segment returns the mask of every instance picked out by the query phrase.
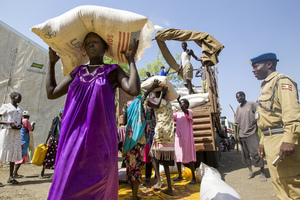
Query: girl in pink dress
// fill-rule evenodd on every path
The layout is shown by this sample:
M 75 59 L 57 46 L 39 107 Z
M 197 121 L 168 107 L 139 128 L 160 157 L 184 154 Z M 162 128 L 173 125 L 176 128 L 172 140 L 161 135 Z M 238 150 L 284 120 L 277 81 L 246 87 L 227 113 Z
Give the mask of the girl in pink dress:
M 193 111 L 190 109 L 188 109 L 189 105 L 189 101 L 187 99 L 183 99 L 179 100 L 180 96 L 177 100 L 182 110 L 182 112 L 177 112 L 173 114 L 174 118 L 174 121 L 178 123 L 176 124 L 175 145 L 175 162 L 177 163 L 178 173 L 178 177 L 173 180 L 174 181 L 178 181 L 182 180 L 181 165 L 181 163 L 188 164 L 189 164 L 190 168 L 192 172 L 192 181 L 188 184 L 192 185 L 196 184 L 196 180 L 194 170 L 195 172 L 194 162 L 196 162 L 196 154 L 193 133 Z

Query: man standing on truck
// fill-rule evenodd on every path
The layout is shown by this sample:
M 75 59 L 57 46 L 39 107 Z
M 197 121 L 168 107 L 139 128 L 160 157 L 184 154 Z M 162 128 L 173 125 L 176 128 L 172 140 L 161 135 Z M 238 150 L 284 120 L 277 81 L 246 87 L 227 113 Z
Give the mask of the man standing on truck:
M 237 132 L 239 132 L 238 141 L 239 139 L 242 149 L 242 160 L 243 164 L 246 164 L 249 170 L 248 179 L 253 178 L 253 174 L 251 162 L 256 167 L 260 167 L 261 174 L 260 177 L 261 181 L 266 181 L 266 177 L 264 171 L 264 163 L 263 159 L 259 156 L 258 152 L 259 138 L 257 131 L 257 123 L 255 118 L 255 114 L 257 106 L 255 102 L 250 101 L 246 101 L 245 93 L 241 91 L 236 93 L 236 99 L 241 105 L 237 107 L 236 112 L 235 122 L 237 125 Z
M 182 70 L 182 75 L 185 87 L 188 89 L 190 95 L 191 94 L 195 94 L 195 93 L 192 87 L 192 82 L 191 82 L 193 78 L 193 67 L 190 61 L 190 58 L 191 56 L 198 61 L 202 61 L 202 59 L 197 57 L 194 53 L 192 49 L 187 49 L 187 44 L 185 41 L 181 44 L 183 51 L 181 54 L 181 62 L 180 67 L 178 71 L 178 74 L 180 74 Z
M 262 131 L 262 135 L 259 146 L 258 152 L 261 158 L 266 156 L 271 177 L 274 189 L 278 198 L 283 199 L 300 199 L 300 147 L 299 143 L 300 129 L 300 112 L 298 92 L 296 82 L 291 78 L 283 74 L 279 74 L 276 70 L 276 66 L 278 61 L 276 54 L 272 53 L 266 53 L 250 59 L 251 66 L 252 64 L 254 76 L 259 80 L 263 80 L 261 87 L 261 92 L 257 101 L 258 105 L 257 112 L 257 119 L 258 125 Z M 277 159 L 275 158 L 279 157 L 280 162 L 276 164 L 271 164 Z

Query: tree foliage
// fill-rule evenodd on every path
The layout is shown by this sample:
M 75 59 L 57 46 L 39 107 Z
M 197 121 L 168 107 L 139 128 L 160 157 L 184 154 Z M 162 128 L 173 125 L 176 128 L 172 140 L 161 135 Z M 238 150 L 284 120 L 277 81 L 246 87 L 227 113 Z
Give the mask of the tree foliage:
M 153 75 L 156 75 L 160 70 L 162 66 L 165 66 L 165 69 L 168 70 L 169 68 L 169 67 L 160 50 L 158 50 L 156 57 L 156 59 L 150 63 L 151 62 L 147 62 L 145 67 L 139 68 L 138 70 L 141 81 L 147 79 L 146 72 L 150 72 L 152 76 Z M 174 69 L 171 68 L 169 72 L 169 75 L 167 75 L 168 79 L 173 85 L 175 88 L 182 87 L 183 87 L 183 83 L 182 79 L 177 73 Z M 176 59 L 177 63 L 180 58 L 179 54 L 176 54 L 175 57 L 175 61 Z
M 164 68 L 168 71 L 169 67 L 160 50 L 158 49 L 156 57 L 150 64 L 150 62 L 146 62 L 146 66 L 144 67 L 139 68 L 138 71 L 141 81 L 147 79 L 146 72 L 150 72 L 152 76 L 153 75 L 156 75 L 160 70 L 162 65 L 166 67 Z M 171 68 L 169 72 L 168 79 L 171 82 L 175 88 L 183 87 L 183 83 L 182 79 L 177 73 L 174 69 Z M 129 73 L 129 68 L 128 64 L 122 63 L 105 56 L 104 59 L 104 63 L 109 64 L 117 64 L 127 73 Z M 179 64 L 180 60 L 180 55 L 176 54 L 174 58 Z
M 108 57 L 104 56 L 104 63 L 109 64 L 117 64 L 127 73 L 129 73 L 129 68 L 128 64 L 122 63 L 112 59 Z

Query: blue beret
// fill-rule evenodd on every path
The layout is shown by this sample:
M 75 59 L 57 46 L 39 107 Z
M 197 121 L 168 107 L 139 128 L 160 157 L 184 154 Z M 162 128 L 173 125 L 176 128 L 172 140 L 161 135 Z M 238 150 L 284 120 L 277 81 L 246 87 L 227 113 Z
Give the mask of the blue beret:
M 251 64 L 249 65 L 252 65 L 259 62 L 269 60 L 275 60 L 280 61 L 277 58 L 276 54 L 274 53 L 265 53 L 260 55 L 259 55 L 251 59 L 250 59 L 249 63 Z

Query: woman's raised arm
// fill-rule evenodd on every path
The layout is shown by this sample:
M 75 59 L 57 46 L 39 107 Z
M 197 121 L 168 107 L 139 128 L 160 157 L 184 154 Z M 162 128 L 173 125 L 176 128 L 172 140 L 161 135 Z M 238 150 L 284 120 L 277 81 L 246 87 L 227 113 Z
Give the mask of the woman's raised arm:
M 127 60 L 129 65 L 130 71 L 129 77 L 126 75 L 124 71 L 120 68 L 118 69 L 117 76 L 117 81 L 121 88 L 127 93 L 133 96 L 136 96 L 140 94 L 141 90 L 140 77 L 139 77 L 135 62 L 134 58 L 138 47 L 138 41 L 134 41 L 134 44 L 133 49 L 129 49 L 129 51 L 127 52 L 122 52 L 125 56 Z
M 49 63 L 48 70 L 46 76 L 46 90 L 48 99 L 55 99 L 60 97 L 67 93 L 68 89 L 69 86 L 73 79 L 74 78 L 70 75 L 66 76 L 57 86 L 55 75 L 55 65 L 56 63 L 60 58 L 56 53 L 50 46 L 49 48 Z

